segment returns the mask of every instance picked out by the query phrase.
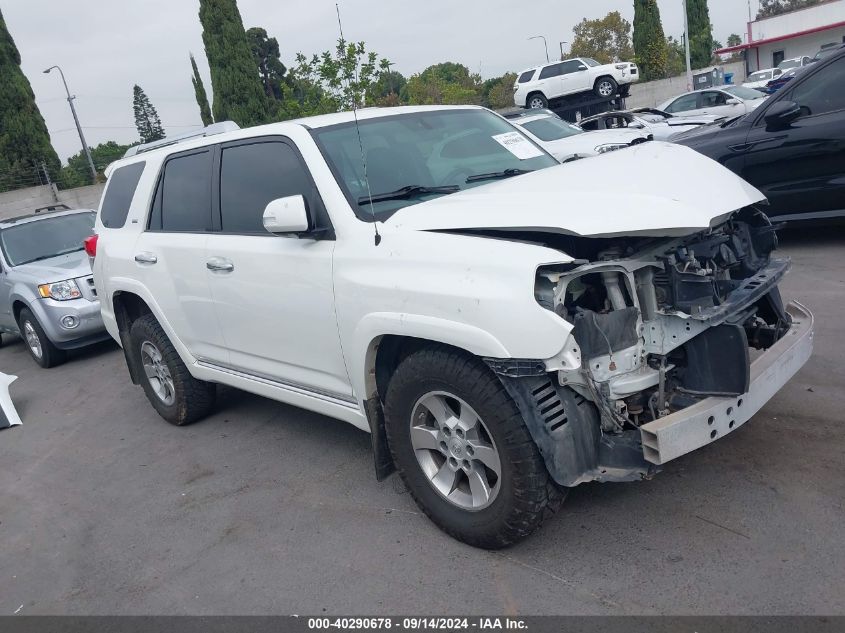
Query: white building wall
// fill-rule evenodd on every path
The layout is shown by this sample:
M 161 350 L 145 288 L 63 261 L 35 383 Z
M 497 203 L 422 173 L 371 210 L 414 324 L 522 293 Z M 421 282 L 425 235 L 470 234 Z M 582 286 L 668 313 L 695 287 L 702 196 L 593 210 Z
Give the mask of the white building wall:
M 796 38 L 792 38 L 750 49 L 749 53 L 751 57 L 750 62 L 752 70 L 773 68 L 773 54 L 778 51 L 784 51 L 784 59 L 805 56 L 813 57 L 825 43 L 845 43 L 845 27 L 840 27 Z
M 752 41 L 780 37 L 830 24 L 845 21 L 845 0 L 837 0 L 786 14 L 751 22 L 751 28 Z

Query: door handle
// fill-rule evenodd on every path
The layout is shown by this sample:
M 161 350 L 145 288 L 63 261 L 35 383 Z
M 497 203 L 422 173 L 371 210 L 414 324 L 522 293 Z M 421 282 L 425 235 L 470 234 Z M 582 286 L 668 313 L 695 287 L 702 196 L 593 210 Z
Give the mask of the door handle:
M 146 264 L 154 264 L 157 262 L 157 258 L 155 254 L 148 252 L 142 252 L 135 255 L 134 259 L 137 263 Z
M 214 272 L 232 272 L 234 269 L 234 264 L 228 259 L 221 257 L 211 257 L 206 263 L 207 269 Z

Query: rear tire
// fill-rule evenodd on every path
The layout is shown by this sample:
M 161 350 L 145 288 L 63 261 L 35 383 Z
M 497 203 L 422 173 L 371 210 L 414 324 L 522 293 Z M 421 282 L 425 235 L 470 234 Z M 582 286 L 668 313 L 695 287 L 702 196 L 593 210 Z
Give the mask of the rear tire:
M 50 368 L 63 363 L 66 359 L 66 352 L 58 348 L 50 341 L 42 327 L 29 308 L 22 308 L 18 318 L 18 326 L 27 349 L 34 361 L 43 368 Z
M 134 321 L 130 329 L 131 361 L 149 401 L 159 414 L 168 422 L 177 426 L 187 425 L 208 415 L 213 409 L 216 393 L 216 389 L 214 384 L 198 380 L 191 375 L 159 323 L 153 315 L 147 314 Z
M 618 89 L 618 83 L 611 77 L 604 76 L 597 79 L 594 85 L 594 91 L 596 95 L 601 98 L 609 98 L 615 95 Z
M 548 101 L 546 97 L 541 93 L 532 93 L 526 100 L 526 108 L 531 109 L 544 109 L 548 108 Z
M 464 352 L 441 346 L 432 346 L 413 352 L 402 361 L 390 380 L 385 397 L 385 427 L 392 456 L 402 478 L 420 509 L 447 534 L 470 545 L 490 549 L 506 547 L 526 537 L 560 506 L 564 495 L 554 484 L 515 404 L 491 370 L 480 360 Z

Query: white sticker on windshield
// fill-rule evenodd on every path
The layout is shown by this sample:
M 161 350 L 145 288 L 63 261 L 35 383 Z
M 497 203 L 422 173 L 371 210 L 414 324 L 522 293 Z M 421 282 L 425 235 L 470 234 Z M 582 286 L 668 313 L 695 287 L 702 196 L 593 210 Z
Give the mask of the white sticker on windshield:
M 519 159 L 522 160 L 543 156 L 543 152 L 528 140 L 528 139 L 518 132 L 515 131 L 496 135 L 493 135 L 492 138 Z

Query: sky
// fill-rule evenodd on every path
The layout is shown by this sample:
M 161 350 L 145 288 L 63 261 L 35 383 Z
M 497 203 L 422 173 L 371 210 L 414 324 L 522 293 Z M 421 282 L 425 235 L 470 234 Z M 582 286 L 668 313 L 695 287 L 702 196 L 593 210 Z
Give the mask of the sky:
M 111 140 L 124 143 L 138 141 L 132 110 L 132 87 L 137 83 L 142 87 L 158 111 L 167 134 L 173 135 L 202 126 L 190 79 L 189 51 L 195 55 L 210 98 L 212 93 L 198 16 L 199 0 L 0 0 L 0 9 L 21 54 L 23 70 L 30 81 L 61 162 L 82 149 L 57 71 L 45 76 L 41 70 L 58 63 L 64 72 L 89 146 Z M 628 21 L 633 21 L 633 0 L 533 0 L 525 3 L 497 0 L 338 0 L 346 39 L 365 42 L 368 48 L 394 62 L 393 68 L 407 76 L 443 61 L 461 62 L 487 79 L 545 62 L 543 42 L 530 36 L 545 35 L 552 60 L 560 55 L 560 41 L 573 41 L 572 27 L 586 17 L 593 20 L 617 9 Z M 261 26 L 278 39 L 283 63 L 291 67 L 297 51 L 309 55 L 333 48 L 339 33 L 334 0 L 237 0 L 245 28 Z M 748 15 L 748 0 L 708 0 L 714 38 L 724 43 L 730 33 L 744 34 Z M 665 33 L 679 38 L 683 31 L 682 0 L 658 0 Z M 756 14 L 757 0 L 750 0 Z

